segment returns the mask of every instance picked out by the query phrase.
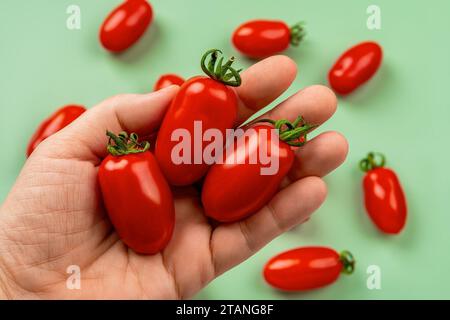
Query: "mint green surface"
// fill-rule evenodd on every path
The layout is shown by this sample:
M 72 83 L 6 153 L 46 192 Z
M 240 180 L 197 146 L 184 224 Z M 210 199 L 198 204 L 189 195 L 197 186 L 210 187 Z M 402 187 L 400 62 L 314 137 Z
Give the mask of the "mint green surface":
M 450 79 L 450 2 L 445 0 L 424 1 L 356 0 L 276 0 L 156 0 L 152 1 L 156 17 L 151 29 L 137 45 L 121 56 L 114 56 L 102 50 L 97 39 L 98 27 L 108 12 L 121 1 L 115 0 L 49 0 L 31 1 L 1 0 L 0 5 L 0 163 L 0 201 L 4 199 L 24 162 L 25 147 L 38 122 L 60 106 L 69 103 L 78 103 L 92 106 L 107 97 L 120 93 L 150 91 L 159 74 L 173 71 L 185 76 L 199 74 L 198 60 L 204 50 L 213 47 L 223 48 L 226 54 L 235 53 L 229 41 L 231 33 L 238 24 L 252 18 L 275 18 L 284 20 L 291 24 L 301 20 L 307 21 L 308 38 L 299 48 L 289 50 L 285 53 L 298 62 L 299 73 L 293 85 L 281 98 L 285 98 L 300 88 L 317 83 L 326 83 L 327 70 L 344 49 L 363 40 L 371 39 L 383 44 L 385 56 L 382 67 L 376 77 L 366 86 L 348 98 L 340 98 L 337 114 L 318 131 L 338 130 L 347 136 L 351 150 L 344 165 L 326 179 L 330 191 L 327 200 L 309 222 L 276 239 L 252 258 L 210 284 L 196 298 L 299 299 L 343 299 L 450 298 L 450 179 L 448 164 L 450 157 L 449 139 L 450 104 L 445 96 L 449 91 Z M 302 294 L 281 294 L 266 286 L 261 276 L 261 269 L 266 260 L 280 251 L 302 245 L 323 245 L 352 250 L 358 262 L 356 272 L 351 276 L 343 276 L 331 287 Z M 400 236 L 392 237 L 382 235 L 376 231 L 363 210 L 360 184 L 362 175 L 357 168 L 357 162 L 370 150 L 383 151 L 388 159 L 388 164 L 397 171 L 404 186 L 409 206 L 409 217 L 406 228 Z M 382 29 L 371 31 L 366 28 L 366 9 L 371 3 L 381 7 Z M 81 30 L 66 29 L 66 9 L 71 3 L 81 7 Z M 366 286 L 368 265 L 378 265 L 381 269 L 381 290 L 369 290 Z M 239 64 L 247 68 L 252 62 L 239 56 Z

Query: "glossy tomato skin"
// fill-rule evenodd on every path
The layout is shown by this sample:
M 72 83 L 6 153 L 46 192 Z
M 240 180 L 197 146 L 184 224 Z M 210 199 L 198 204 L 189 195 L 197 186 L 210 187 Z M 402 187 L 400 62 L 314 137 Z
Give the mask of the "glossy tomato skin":
M 279 139 L 278 134 L 272 130 L 272 125 L 260 124 L 249 129 L 250 134 L 239 137 L 234 144 L 230 145 L 225 152 L 225 160 L 212 166 L 207 175 L 202 190 L 202 201 L 206 215 L 220 222 L 231 222 L 240 220 L 256 212 L 269 202 L 279 188 L 280 184 L 291 168 L 294 160 L 294 154 L 289 145 Z M 262 165 L 260 161 L 250 161 L 250 159 L 258 159 L 255 155 L 261 152 L 269 157 L 278 157 L 278 170 L 266 175 L 261 174 L 261 168 L 268 165 Z M 238 158 L 242 161 L 232 161 Z
M 154 91 L 156 91 L 172 85 L 176 85 L 181 86 L 185 81 L 183 78 L 175 74 L 163 74 L 157 81 L 154 86 Z
M 125 50 L 137 42 L 144 33 L 150 24 L 153 18 L 153 11 L 151 5 L 145 0 L 129 0 L 124 2 L 114 9 L 107 17 L 100 28 L 99 39 L 104 48 L 112 52 L 120 52 Z
M 335 250 L 325 247 L 303 247 L 284 252 L 270 259 L 264 268 L 263 275 L 267 283 L 275 288 L 286 291 L 301 291 L 315 289 L 331 284 L 337 280 L 343 268 L 339 255 Z
M 38 145 L 44 140 L 68 125 L 86 111 L 85 107 L 78 105 L 68 105 L 59 109 L 48 118 L 42 122 L 33 135 L 30 140 L 28 144 L 26 154 L 28 158 Z
M 226 134 L 226 129 L 233 128 L 237 118 L 237 98 L 235 92 L 229 87 L 219 82 L 207 77 L 202 77 L 198 76 L 190 79 L 183 84 L 168 110 L 164 118 L 158 133 L 155 150 L 155 155 L 165 176 L 170 184 L 177 186 L 183 186 L 192 184 L 202 178 L 208 170 L 209 166 L 204 160 L 202 156 L 196 162 L 194 157 L 196 148 L 194 146 L 195 137 L 202 139 L 201 135 L 208 129 L 219 129 L 224 138 Z M 179 144 L 181 140 L 172 141 L 172 135 L 176 129 L 184 129 L 190 134 L 191 140 L 191 155 L 189 163 L 175 164 L 172 158 L 172 152 L 175 146 Z M 194 121 L 201 121 L 201 132 L 194 134 Z M 201 156 L 203 154 L 203 150 L 210 142 L 204 141 L 198 146 L 201 146 Z
M 383 53 L 380 45 L 374 42 L 363 42 L 351 48 L 342 54 L 342 55 L 336 62 L 329 72 L 328 77 L 330 85 L 336 93 L 343 95 L 349 94 L 373 77 L 381 65 Z
M 388 168 L 380 167 L 371 170 L 367 172 L 363 179 L 363 184 L 365 204 L 367 212 L 374 223 L 382 232 L 389 234 L 396 234 L 400 233 L 406 224 L 407 212 L 407 206 L 405 196 L 399 180 L 395 172 Z
M 171 238 L 174 227 L 175 219 L 173 199 L 171 191 L 159 168 L 156 160 L 150 151 L 140 153 L 117 156 L 108 155 L 102 162 L 98 173 L 99 181 L 104 203 L 111 221 L 116 231 L 124 243 L 137 253 L 148 254 L 154 254 L 164 249 Z
M 232 42 L 238 51 L 247 56 L 253 58 L 263 58 L 283 51 L 289 47 L 290 41 L 290 28 L 284 21 L 262 20 L 253 20 L 243 24 L 236 29 L 232 37 Z

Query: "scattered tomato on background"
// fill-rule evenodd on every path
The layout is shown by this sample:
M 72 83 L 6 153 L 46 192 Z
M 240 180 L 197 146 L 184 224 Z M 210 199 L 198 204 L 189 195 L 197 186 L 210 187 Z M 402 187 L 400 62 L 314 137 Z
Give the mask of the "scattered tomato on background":
M 305 32 L 302 23 L 298 23 L 290 28 L 284 21 L 270 20 L 252 20 L 240 25 L 234 32 L 232 36 L 232 42 L 237 50 L 241 52 L 242 54 L 251 58 L 262 58 L 279 53 L 287 49 L 289 45 L 298 46 L 299 44 L 305 36 Z
M 137 42 L 147 29 L 152 21 L 153 15 L 153 11 L 151 5 L 145 0 L 126 0 L 112 11 L 106 18 L 101 26 L 99 35 L 100 41 L 104 48 L 112 52 L 118 53 L 127 49 Z
M 108 131 L 109 140 L 107 149 L 110 154 L 103 160 L 99 168 L 98 177 L 103 200 L 110 219 L 116 231 L 123 242 L 135 252 L 145 254 L 154 254 L 164 249 L 171 238 L 175 222 L 175 216 L 173 198 L 170 188 L 159 168 L 158 164 L 152 153 L 148 150 L 150 146 L 148 142 L 139 142 L 138 137 L 135 133 L 129 135 L 125 132 L 116 135 Z
M 364 198 L 366 210 L 370 218 L 380 231 L 389 234 L 397 234 L 401 232 L 406 224 L 407 212 L 407 206 L 405 196 L 402 187 L 398 178 L 394 171 L 384 167 L 385 163 L 385 158 L 383 154 L 370 152 L 366 158 L 360 161 L 360 169 L 366 173 L 363 179 Z
M 154 91 L 156 91 L 172 85 L 176 85 L 181 86 L 185 81 L 185 79 L 175 74 L 164 74 L 158 79 L 154 86 Z
M 33 135 L 30 140 L 28 144 L 26 154 L 28 158 L 38 145 L 44 140 L 55 133 L 59 131 L 68 125 L 86 111 L 84 107 L 80 105 L 68 105 L 59 109 L 48 118 L 42 122 Z
M 328 76 L 329 84 L 335 92 L 341 95 L 346 95 L 352 92 L 372 78 L 379 68 L 381 64 L 383 54 L 381 46 L 375 42 L 363 42 L 349 49 L 340 56 L 329 72 Z
M 285 291 L 301 291 L 315 289 L 329 285 L 335 282 L 341 273 L 349 274 L 353 273 L 355 266 L 355 261 L 352 254 L 348 251 L 344 251 L 339 254 L 335 250 L 325 247 L 301 247 L 281 253 L 270 259 L 264 267 L 263 272 L 263 276 L 268 284 L 277 289 Z
M 205 175 L 209 167 L 202 157 L 198 160 L 194 152 L 199 148 L 194 146 L 195 136 L 194 122 L 201 123 L 202 132 L 212 129 L 218 129 L 225 138 L 226 130 L 234 127 L 237 117 L 238 100 L 235 91 L 229 86 L 236 87 L 241 84 L 240 71 L 232 68 L 233 57 L 223 64 L 223 57 L 219 58 L 220 50 L 213 49 L 206 52 L 201 59 L 201 68 L 208 76 L 197 76 L 186 81 L 181 87 L 165 115 L 158 133 L 155 150 L 155 155 L 163 172 L 170 184 L 178 186 L 190 185 L 199 180 Z M 190 133 L 191 145 L 190 163 L 175 164 L 172 158 L 173 149 L 181 142 L 173 141 L 172 134 L 176 129 L 183 129 Z M 203 150 L 211 142 L 203 141 L 199 154 L 203 156 Z M 210 60 L 207 66 L 205 61 L 210 55 Z
M 202 190 L 202 202 L 207 216 L 221 222 L 231 222 L 240 220 L 254 213 L 267 204 L 277 191 L 283 179 L 290 170 L 294 160 L 294 152 L 291 147 L 298 147 L 306 144 L 306 135 L 314 126 L 308 124 L 299 116 L 292 124 L 286 120 L 278 120 L 262 119 L 257 122 L 268 122 L 273 125 L 263 124 L 257 124 L 247 129 L 246 134 L 240 136 L 225 149 L 223 161 L 214 164 L 208 172 Z M 269 159 L 277 158 L 277 168 L 273 168 L 273 173 L 267 170 L 269 165 L 260 158 L 261 154 Z

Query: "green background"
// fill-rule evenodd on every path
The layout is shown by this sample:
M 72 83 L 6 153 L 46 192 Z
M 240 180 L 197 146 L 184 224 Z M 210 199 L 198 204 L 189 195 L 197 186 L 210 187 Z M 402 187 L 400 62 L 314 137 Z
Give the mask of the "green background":
M 299 73 L 293 85 L 281 98 L 286 97 L 302 87 L 318 83 L 326 83 L 327 70 L 343 50 L 361 41 L 371 39 L 383 44 L 385 54 L 382 68 L 370 83 L 351 96 L 339 99 L 338 113 L 318 131 L 337 130 L 346 135 L 350 144 L 350 152 L 346 163 L 327 178 L 329 195 L 325 203 L 309 222 L 281 236 L 243 264 L 217 279 L 199 294 L 197 298 L 355 299 L 430 298 L 450 298 L 450 227 L 448 162 L 450 158 L 447 129 L 450 116 L 450 105 L 444 95 L 450 83 L 449 1 L 335 0 L 251 0 L 191 0 L 151 0 L 155 13 L 154 24 L 141 41 L 123 55 L 114 56 L 102 50 L 97 39 L 98 28 L 107 13 L 121 1 L 117 0 L 51 0 L 29 1 L 1 0 L 0 5 L 0 163 L 0 200 L 4 199 L 24 163 L 25 146 L 38 123 L 58 107 L 68 103 L 79 103 L 91 107 L 106 97 L 120 93 L 150 91 L 158 75 L 169 71 L 189 76 L 200 73 L 198 61 L 203 50 L 214 47 L 223 48 L 227 55 L 234 52 L 229 40 L 234 27 L 249 19 L 258 18 L 282 19 L 291 24 L 304 19 L 307 23 L 308 38 L 299 48 L 285 52 L 298 63 Z M 333 286 L 307 293 L 289 294 L 276 292 L 264 284 L 261 275 L 261 268 L 267 259 L 280 251 L 302 245 L 324 245 L 351 250 L 357 258 L 357 271 L 351 276 L 343 276 Z M 370 150 L 382 151 L 388 156 L 388 165 L 396 170 L 404 186 L 409 206 L 409 217 L 406 228 L 400 236 L 389 237 L 379 234 L 368 219 L 362 207 L 360 182 L 362 175 L 357 168 L 357 162 Z M 71 3 L 81 7 L 81 30 L 67 30 L 66 25 L 66 9 Z M 368 30 L 366 8 L 372 4 L 380 5 L 382 24 L 381 30 Z M 368 265 L 378 265 L 381 269 L 381 290 L 369 290 L 366 285 Z M 239 65 L 248 67 L 252 62 L 239 56 Z

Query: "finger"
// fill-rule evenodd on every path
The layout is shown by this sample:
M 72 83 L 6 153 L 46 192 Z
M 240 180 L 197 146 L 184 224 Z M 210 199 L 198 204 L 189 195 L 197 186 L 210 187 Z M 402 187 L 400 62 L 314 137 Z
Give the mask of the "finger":
M 243 72 L 241 76 L 242 80 L 242 85 L 235 89 L 240 99 L 238 118 L 238 124 L 246 120 L 254 113 L 260 109 L 266 106 L 282 94 L 286 90 L 287 90 L 296 77 L 297 69 L 296 62 L 285 56 L 280 55 L 267 58 L 255 64 Z
M 52 148 L 51 152 L 58 153 L 65 153 L 60 155 L 65 157 L 80 158 L 84 160 L 98 160 L 106 156 L 106 145 L 107 139 L 105 133 L 107 129 L 115 133 L 122 131 L 135 132 L 142 136 L 148 135 L 153 132 L 158 128 L 169 105 L 178 90 L 179 86 L 172 86 L 161 90 L 144 95 L 132 94 L 119 95 L 108 99 L 86 112 L 67 127 L 62 130 L 48 139 L 47 147 L 51 144 Z
M 307 122 L 311 124 L 320 125 L 331 117 L 337 109 L 337 99 L 332 90 L 325 86 L 319 85 L 314 85 L 303 89 L 293 95 L 262 116 L 262 118 L 270 118 L 275 120 L 286 119 L 292 121 L 300 115 L 304 117 Z
M 92 113 L 89 121 L 94 121 L 98 123 L 98 127 L 106 128 L 112 125 L 116 130 L 124 130 L 130 132 L 136 132 L 142 135 L 147 135 L 153 132 L 158 128 L 167 108 L 177 92 L 179 88 L 178 86 L 171 86 L 161 90 L 147 94 L 139 95 L 121 95 L 108 99 L 92 109 Z
M 341 165 L 344 161 L 348 153 L 348 143 L 344 136 L 336 132 L 326 132 L 319 135 L 307 143 L 296 151 L 293 165 L 289 175 L 290 180 L 293 181 L 309 176 L 314 176 L 323 177 Z
M 254 215 L 240 222 L 226 225 L 222 225 L 215 229 L 211 242 L 215 271 L 217 276 L 248 258 L 277 236 L 304 221 L 324 202 L 326 195 L 326 185 L 319 177 L 307 177 L 292 184 L 288 187 L 282 190 L 262 209 Z M 297 201 L 300 194 L 302 201 Z

